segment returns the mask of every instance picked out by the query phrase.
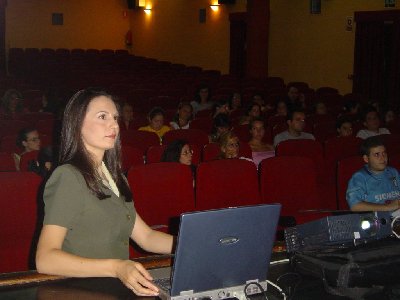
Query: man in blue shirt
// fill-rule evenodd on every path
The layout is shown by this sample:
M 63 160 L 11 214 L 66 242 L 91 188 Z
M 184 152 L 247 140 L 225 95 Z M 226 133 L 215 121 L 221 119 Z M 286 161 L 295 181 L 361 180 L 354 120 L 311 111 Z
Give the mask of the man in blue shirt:
M 360 170 L 355 173 L 349 181 L 346 197 L 348 203 L 352 211 L 393 211 L 400 208 L 400 183 L 399 172 L 394 168 L 387 166 L 388 160 L 385 146 L 379 136 L 375 136 L 366 139 L 361 146 L 361 151 L 366 165 Z

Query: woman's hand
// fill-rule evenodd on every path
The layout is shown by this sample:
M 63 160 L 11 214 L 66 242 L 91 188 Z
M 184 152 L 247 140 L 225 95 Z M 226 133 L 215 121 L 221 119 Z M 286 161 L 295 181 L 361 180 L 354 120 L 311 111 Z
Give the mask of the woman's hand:
M 116 277 L 120 279 L 126 287 L 133 291 L 136 295 L 141 296 L 158 296 L 158 288 L 150 281 L 153 279 L 147 270 L 139 263 L 133 261 L 127 260 L 118 261 L 116 271 Z

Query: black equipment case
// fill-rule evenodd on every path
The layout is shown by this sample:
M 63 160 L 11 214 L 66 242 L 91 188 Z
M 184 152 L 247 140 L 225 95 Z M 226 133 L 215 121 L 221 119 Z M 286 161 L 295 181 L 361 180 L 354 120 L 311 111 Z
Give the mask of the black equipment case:
M 387 238 L 352 247 L 342 248 L 326 248 L 310 251 L 297 252 L 291 258 L 291 262 L 297 272 L 306 275 L 314 276 L 322 279 L 326 290 L 329 293 L 358 299 L 362 299 L 362 296 L 384 288 L 388 286 L 395 285 L 400 283 L 400 239 Z

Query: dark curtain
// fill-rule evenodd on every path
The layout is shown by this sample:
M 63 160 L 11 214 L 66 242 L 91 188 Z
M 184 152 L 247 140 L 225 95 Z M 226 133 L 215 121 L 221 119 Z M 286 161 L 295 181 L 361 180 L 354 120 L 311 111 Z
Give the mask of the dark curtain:
M 390 105 L 395 108 L 400 108 L 400 20 L 393 21 L 393 32 L 391 60 L 391 64 L 388 71 L 389 78 L 388 87 L 388 101 Z
M 379 99 L 384 93 L 384 21 L 371 21 L 369 22 L 358 22 L 356 26 L 354 64 L 353 92 L 360 94 L 370 99 Z
M 245 74 L 246 64 L 246 14 L 242 13 L 236 13 L 230 15 L 230 66 L 229 73 L 236 76 L 241 79 Z
M 6 60 L 5 41 L 5 13 L 7 2 L 6 0 L 0 0 L 0 74 L 5 74 L 6 72 Z

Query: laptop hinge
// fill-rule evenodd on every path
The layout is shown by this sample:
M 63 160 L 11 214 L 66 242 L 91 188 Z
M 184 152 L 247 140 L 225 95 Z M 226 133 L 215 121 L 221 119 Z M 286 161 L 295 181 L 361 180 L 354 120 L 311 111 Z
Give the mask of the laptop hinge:
M 194 291 L 195 290 L 190 290 L 186 291 L 181 291 L 180 294 L 182 296 L 188 296 L 193 295 Z

